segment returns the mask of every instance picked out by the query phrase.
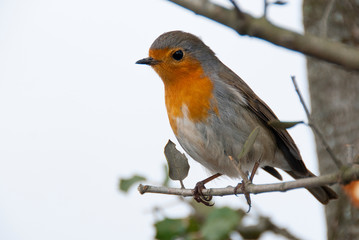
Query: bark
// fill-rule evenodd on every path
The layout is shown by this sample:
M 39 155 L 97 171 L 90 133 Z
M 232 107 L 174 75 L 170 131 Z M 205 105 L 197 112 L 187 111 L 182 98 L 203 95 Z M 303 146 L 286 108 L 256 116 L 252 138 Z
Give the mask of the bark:
M 321 61 L 313 58 L 307 57 L 307 64 L 309 87 L 311 101 L 312 117 L 322 132 L 328 143 L 336 155 L 340 159 L 346 159 L 346 145 L 351 143 L 354 147 L 354 154 L 358 154 L 359 140 L 359 73 L 356 71 L 348 71 L 339 66 Z M 321 37 L 326 37 L 330 39 L 350 45 L 355 46 L 359 46 L 359 1 L 353 0 L 304 0 L 303 5 L 303 17 L 305 32 Z M 330 202 L 325 208 L 327 223 L 328 235 L 328 239 L 359 239 L 359 210 L 354 207 L 338 185 L 335 189 L 339 195 L 339 200 Z M 326 174 L 336 171 L 337 168 L 333 161 L 328 161 L 329 155 L 317 139 L 317 152 L 321 174 Z

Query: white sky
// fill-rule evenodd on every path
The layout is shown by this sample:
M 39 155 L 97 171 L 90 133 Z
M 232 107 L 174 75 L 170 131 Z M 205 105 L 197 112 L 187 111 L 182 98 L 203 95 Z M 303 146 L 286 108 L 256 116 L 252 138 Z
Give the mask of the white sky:
M 117 1 L 113 0 L 96 1 L 74 0 L 1 0 L 0 5 L 0 240 L 121 239 L 154 239 L 154 230 L 152 223 L 163 216 L 176 217 L 185 216 L 190 211 L 173 196 L 149 194 L 141 195 L 134 189 L 127 195 L 118 192 L 117 187 L 119 177 L 129 177 L 136 173 L 148 177 L 148 184 L 158 184 L 163 179 L 163 165 L 165 161 L 163 149 L 168 139 L 176 142 L 168 123 L 164 102 L 162 82 L 151 68 L 134 64 L 136 60 L 147 56 L 148 48 L 157 36 L 167 31 L 180 29 L 198 35 L 216 52 L 220 59 L 237 73 L 266 101 L 282 120 L 303 120 L 305 116 L 290 80 L 290 74 L 296 76 L 304 95 L 308 97 L 304 58 L 299 54 L 279 48 L 261 40 L 240 36 L 230 29 L 192 13 L 164 0 Z M 260 194 L 252 197 L 253 205 L 250 215 L 254 217 L 259 213 L 270 216 L 274 222 L 305 239 L 325 239 L 323 207 L 305 190 L 296 190 L 285 193 Z M 301 1 L 292 1 L 285 7 L 272 7 L 269 11 L 270 21 L 301 32 Z M 298 126 L 290 132 L 298 144 L 308 168 L 317 173 L 313 139 L 309 130 L 303 126 Z M 184 184 L 189 188 L 207 176 L 202 167 L 190 159 L 191 170 Z M 242 197 L 215 197 L 216 206 L 228 205 L 248 209 Z M 262 0 L 241 0 L 241 7 L 259 17 L 262 10 Z M 254 183 L 270 183 L 276 180 L 261 171 Z M 208 187 L 223 187 L 237 182 L 220 179 L 211 183 Z M 164 211 L 154 214 L 153 207 L 163 207 Z M 262 239 L 279 239 L 274 235 L 268 234 Z

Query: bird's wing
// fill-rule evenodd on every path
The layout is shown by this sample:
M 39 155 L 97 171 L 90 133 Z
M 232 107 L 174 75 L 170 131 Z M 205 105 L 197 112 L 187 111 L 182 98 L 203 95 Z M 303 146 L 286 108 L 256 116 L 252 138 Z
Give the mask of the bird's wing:
M 298 173 L 306 174 L 308 171 L 305 166 L 303 162 L 298 149 L 295 143 L 287 131 L 284 129 L 275 128 L 269 125 L 268 122 L 274 120 L 278 120 L 277 116 L 274 113 L 253 91 L 243 80 L 227 67 L 223 64 L 223 68 L 219 73 L 219 78 L 229 85 L 234 87 L 246 100 L 248 109 L 255 114 L 258 119 L 263 122 L 263 124 L 269 128 L 274 135 L 277 142 L 278 147 L 283 153 L 285 157 L 292 169 Z

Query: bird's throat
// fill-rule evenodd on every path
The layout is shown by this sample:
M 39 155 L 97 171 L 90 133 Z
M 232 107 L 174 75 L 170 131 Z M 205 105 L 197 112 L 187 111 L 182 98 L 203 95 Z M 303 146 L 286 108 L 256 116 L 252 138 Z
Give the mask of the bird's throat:
M 209 78 L 205 76 L 201 68 L 198 68 L 189 72 L 184 72 L 172 79 L 168 79 L 168 81 L 164 81 L 165 89 L 165 98 L 168 115 L 172 129 L 177 135 L 177 120 L 184 117 L 193 122 L 206 121 L 211 111 L 218 113 L 213 96 L 213 84 Z

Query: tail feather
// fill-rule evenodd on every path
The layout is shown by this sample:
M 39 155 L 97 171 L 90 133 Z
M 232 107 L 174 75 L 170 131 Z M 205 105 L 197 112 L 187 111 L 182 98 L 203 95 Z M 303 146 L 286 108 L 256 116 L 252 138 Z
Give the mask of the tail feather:
M 323 204 L 327 204 L 330 200 L 339 198 L 338 197 L 337 195 L 330 187 L 323 185 L 325 186 L 314 187 L 306 188 L 317 200 Z M 310 177 L 316 177 L 316 175 L 315 175 L 308 170 L 307 174 L 305 175 L 299 174 L 293 171 L 286 171 L 287 173 L 295 179 L 298 179 Z
M 281 175 L 280 174 L 275 168 L 269 166 L 265 166 L 261 168 L 270 174 L 275 177 L 279 180 L 283 180 Z

